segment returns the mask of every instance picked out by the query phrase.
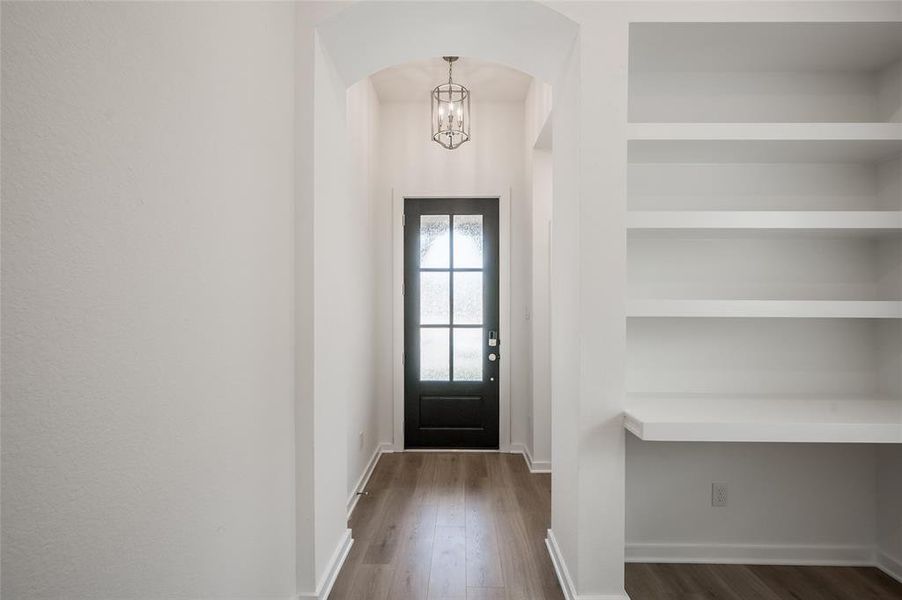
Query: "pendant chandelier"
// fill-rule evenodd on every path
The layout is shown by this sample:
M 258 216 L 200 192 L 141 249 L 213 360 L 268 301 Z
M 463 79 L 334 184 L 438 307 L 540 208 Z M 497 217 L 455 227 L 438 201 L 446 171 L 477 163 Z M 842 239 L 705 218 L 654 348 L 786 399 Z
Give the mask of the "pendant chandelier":
M 459 57 L 445 56 L 444 60 L 448 62 L 448 82 L 440 84 L 433 89 L 431 106 L 432 126 L 432 139 L 447 149 L 452 150 L 457 148 L 470 139 L 470 94 L 468 88 L 452 81 L 452 70 L 453 64 Z

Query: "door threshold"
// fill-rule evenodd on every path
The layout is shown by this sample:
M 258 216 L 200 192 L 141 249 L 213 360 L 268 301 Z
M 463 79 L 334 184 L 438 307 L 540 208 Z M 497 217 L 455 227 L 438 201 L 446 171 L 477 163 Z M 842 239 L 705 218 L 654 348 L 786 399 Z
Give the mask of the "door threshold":
M 451 452 L 460 453 L 500 453 L 504 451 L 496 448 L 485 448 L 483 449 L 477 448 L 405 448 L 403 452 L 439 453 L 447 453 Z

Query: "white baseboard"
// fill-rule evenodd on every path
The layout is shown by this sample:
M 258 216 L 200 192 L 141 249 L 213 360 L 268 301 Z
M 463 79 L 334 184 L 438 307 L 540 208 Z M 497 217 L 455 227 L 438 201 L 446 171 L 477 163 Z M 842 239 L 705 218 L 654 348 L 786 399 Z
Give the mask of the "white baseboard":
M 365 469 L 347 500 L 346 506 L 347 518 L 350 519 L 359 498 L 358 492 L 362 491 L 366 486 L 382 454 L 393 452 L 393 446 L 390 442 L 377 445 Z
M 626 544 L 626 563 L 676 563 L 721 564 L 783 565 L 806 566 L 860 566 L 877 568 L 896 580 L 902 583 L 902 560 L 896 558 L 867 546 L 810 546 L 687 544 Z
M 557 543 L 552 530 L 550 528 L 547 532 L 546 543 L 554 568 L 556 574 L 566 600 L 577 600 L 576 591 L 565 562 Z
M 353 541 L 350 529 L 346 529 L 341 538 L 327 566 L 326 570 L 317 585 L 316 590 L 313 594 L 307 593 L 303 593 L 298 596 L 298 600 L 327 600 L 336 581 L 342 567 L 350 551 Z
M 872 566 L 874 562 L 873 548 L 869 546 L 818 546 L 772 545 L 704 544 L 676 544 L 628 543 L 626 547 L 626 562 L 659 563 L 698 563 L 731 564 L 856 566 Z
M 898 559 L 882 552 L 878 552 L 876 562 L 876 566 L 889 576 L 902 583 L 902 559 Z
M 512 443 L 510 446 L 510 453 L 519 453 L 523 456 L 528 468 L 531 473 L 551 473 L 551 465 L 550 461 L 537 461 L 533 460 L 532 456 L 527 446 L 521 443 Z
M 562 554 L 554 536 L 553 530 L 547 530 L 546 544 L 560 585 L 566 600 L 630 600 L 629 596 L 624 592 L 623 594 L 611 595 L 578 594 L 568 570 Z

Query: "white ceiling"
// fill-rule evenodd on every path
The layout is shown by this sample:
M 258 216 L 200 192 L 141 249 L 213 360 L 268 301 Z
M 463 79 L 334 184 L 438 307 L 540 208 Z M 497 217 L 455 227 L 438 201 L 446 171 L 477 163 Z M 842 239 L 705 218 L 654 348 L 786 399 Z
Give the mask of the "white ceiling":
M 630 70 L 635 71 L 823 71 L 870 71 L 885 68 L 902 55 L 902 23 L 685 23 L 681 24 L 659 23 L 632 24 L 630 34 Z
M 470 90 L 473 101 L 523 101 L 526 97 L 531 77 L 523 72 L 500 64 L 462 57 L 454 64 L 453 77 L 454 81 L 463 84 Z M 406 102 L 427 99 L 436 85 L 447 81 L 447 63 L 439 57 L 432 59 L 411 62 L 387 68 L 372 75 L 371 79 L 381 102 Z

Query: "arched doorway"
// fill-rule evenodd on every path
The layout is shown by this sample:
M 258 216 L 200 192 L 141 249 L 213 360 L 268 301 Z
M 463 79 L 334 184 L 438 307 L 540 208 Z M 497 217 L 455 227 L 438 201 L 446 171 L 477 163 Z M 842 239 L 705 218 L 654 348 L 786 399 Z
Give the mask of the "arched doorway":
M 342 275 L 355 270 L 355 253 L 348 250 L 348 153 L 345 99 L 348 87 L 370 74 L 395 64 L 450 54 L 473 57 L 509 65 L 554 85 L 555 96 L 564 99 L 562 111 L 573 110 L 570 120 L 574 122 L 577 103 L 565 101 L 578 93 L 578 78 L 562 77 L 575 59 L 572 50 L 578 31 L 576 24 L 550 8 L 535 2 L 500 3 L 358 3 L 314 25 L 316 38 L 309 59 L 315 86 L 299 99 L 298 123 L 299 173 L 309 173 L 311 181 L 298 191 L 296 250 L 297 266 L 297 326 L 299 334 L 298 407 L 296 418 L 298 481 L 298 540 L 315 540 L 312 547 L 298 548 L 298 589 L 313 589 L 314 598 L 326 591 L 351 543 L 345 520 L 347 425 L 341 399 L 352 393 L 345 371 L 354 352 L 354 330 L 346 325 L 365 311 L 368 300 L 356 295 L 353 278 Z M 555 128 L 555 145 L 565 155 L 575 156 L 578 139 L 574 127 Z M 576 197 L 554 199 L 562 220 L 578 218 Z M 576 377 L 558 379 L 575 383 Z

